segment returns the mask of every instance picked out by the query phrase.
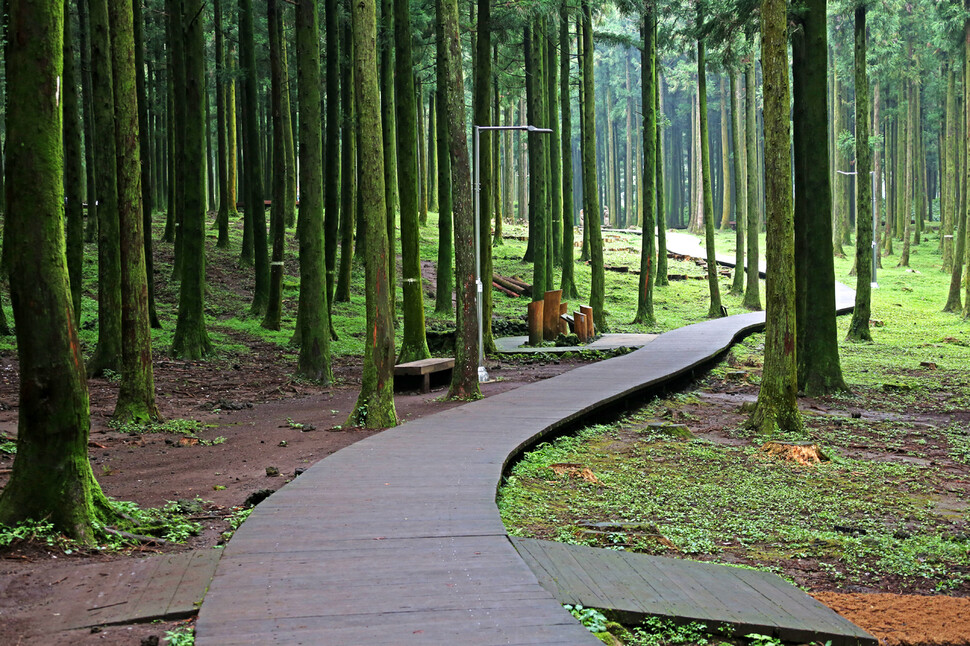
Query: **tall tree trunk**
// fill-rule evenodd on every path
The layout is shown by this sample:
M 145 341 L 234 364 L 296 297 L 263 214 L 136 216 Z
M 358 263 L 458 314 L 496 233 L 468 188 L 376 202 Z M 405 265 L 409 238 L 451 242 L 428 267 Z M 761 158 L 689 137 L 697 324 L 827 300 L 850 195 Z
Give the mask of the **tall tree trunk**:
M 562 265 L 562 229 L 565 219 L 563 204 L 563 188 L 561 166 L 560 135 L 560 120 L 557 81 L 558 64 L 556 52 L 556 40 L 552 33 L 547 33 L 545 40 L 546 44 L 547 60 L 545 72 L 547 84 L 545 94 L 548 109 L 546 119 L 551 131 L 546 148 L 550 179 L 549 190 L 551 206 L 551 235 L 547 248 L 553 258 L 549 267 L 557 267 Z M 552 22 L 546 22 L 546 29 L 551 31 Z
M 706 242 L 707 273 L 710 296 L 709 318 L 716 318 L 725 315 L 722 308 L 715 253 L 713 201 L 709 148 L 709 136 L 707 104 L 705 43 L 702 38 L 697 43 L 697 55 L 700 147 L 701 155 L 701 172 L 703 187 L 703 218 Z M 697 17 L 698 27 L 702 24 L 703 17 L 699 12 Z
M 219 192 L 219 210 L 217 214 L 218 236 L 216 247 L 229 248 L 229 218 L 236 215 L 236 205 L 230 199 L 229 175 L 230 167 L 235 168 L 230 161 L 228 143 L 230 126 L 227 117 L 227 85 L 226 58 L 224 42 L 221 0 L 214 1 L 215 22 L 215 45 L 217 124 L 217 161 Z
M 429 92 L 427 152 L 428 168 L 428 210 L 437 214 L 439 210 L 438 195 L 438 175 L 437 152 L 436 92 L 433 90 Z
M 89 16 L 88 1 L 77 1 L 79 30 L 80 62 L 82 89 L 81 97 L 84 124 L 86 189 L 85 193 L 87 204 L 87 225 L 85 231 L 85 242 L 95 242 L 97 235 L 98 216 L 97 211 L 97 185 L 95 161 L 95 137 L 92 66 L 91 61 Z
M 553 269 L 547 265 L 546 246 L 548 242 L 546 234 L 546 219 L 549 215 L 546 209 L 545 199 L 547 187 L 543 170 L 543 133 L 529 132 L 528 137 L 529 165 L 529 193 L 530 237 L 533 242 L 533 286 L 532 295 L 533 301 L 543 300 L 547 272 Z M 534 125 L 541 125 L 544 120 L 542 114 L 542 49 L 537 20 L 533 20 L 526 32 L 524 40 L 525 54 L 526 90 L 528 105 L 528 123 Z
M 70 4 L 64 0 L 63 65 L 64 102 L 63 107 L 63 157 L 64 167 L 66 259 L 73 313 L 73 324 L 76 329 L 80 324 L 81 306 L 84 233 L 82 185 L 83 179 L 82 156 L 82 130 L 78 111 L 79 103 L 76 66 L 74 61 L 73 32 L 69 11 Z M 4 334 L 9 335 L 9 328 Z
M 791 144 L 789 129 L 790 98 L 788 77 L 787 34 L 787 3 L 783 0 L 761 0 L 765 153 L 767 245 L 766 327 L 764 368 L 758 400 L 748 424 L 759 433 L 767 435 L 779 431 L 801 431 L 802 424 L 797 404 L 794 252 L 794 231 L 792 205 Z
M 20 361 L 20 389 L 17 452 L 10 479 L 0 495 L 0 522 L 9 526 L 28 519 L 46 519 L 59 531 L 85 544 L 95 543 L 97 523 L 106 521 L 100 513 L 108 504 L 93 475 L 88 457 L 89 409 L 83 362 L 69 295 L 62 216 L 63 210 L 60 85 L 62 70 L 64 4 L 59 0 L 40 2 L 9 1 L 9 45 L 7 49 L 7 138 L 5 248 Z
M 745 266 L 745 222 L 747 215 L 747 205 L 746 192 L 742 189 L 744 184 L 743 177 L 744 173 L 742 136 L 740 121 L 740 101 L 736 70 L 732 67 L 729 71 L 731 106 L 731 125 L 733 149 L 733 193 L 736 199 L 735 232 L 735 267 L 732 285 L 731 294 L 738 296 L 743 294 Z M 757 271 L 756 267 L 752 270 Z
M 495 198 L 493 194 L 493 172 L 491 151 L 496 139 L 490 131 L 481 131 L 478 152 L 479 175 L 478 179 L 479 203 L 479 261 L 483 291 L 478 294 L 481 299 L 481 333 L 485 352 L 495 352 L 495 347 L 491 326 L 492 310 L 492 282 L 493 266 L 491 236 L 492 205 Z M 491 103 L 491 83 L 492 79 L 491 58 L 491 2 L 487 0 L 478 0 L 477 17 L 475 70 L 473 76 L 473 125 L 492 126 Z
M 416 120 L 417 132 L 416 141 L 418 168 L 418 202 L 419 222 L 421 227 L 426 226 L 428 221 L 428 190 L 426 148 L 424 144 L 426 136 L 425 128 L 426 118 L 423 100 L 423 89 L 419 78 L 412 72 L 414 77 L 413 84 L 415 90 Z
M 560 55 L 560 88 L 559 92 L 562 115 L 561 142 L 562 160 L 562 206 L 563 220 L 561 250 L 562 271 L 561 276 L 562 299 L 577 299 L 579 296 L 574 277 L 574 266 L 573 243 L 574 234 L 573 217 L 574 206 L 573 200 L 572 131 L 572 114 L 570 96 L 570 43 L 568 7 L 567 0 L 562 0 L 560 7 L 560 31 L 559 35 Z
M 360 130 L 359 150 L 361 169 L 361 203 L 365 225 L 362 234 L 366 236 L 365 270 L 367 329 L 361 391 L 348 423 L 375 428 L 394 426 L 397 422 L 393 396 L 394 339 L 388 278 L 388 250 L 383 162 L 383 152 L 377 60 L 376 27 L 376 9 L 374 0 L 358 0 L 352 3 L 354 83 Z
M 296 155 L 294 139 L 293 113 L 291 105 L 289 67 L 287 48 L 284 28 L 285 20 L 285 3 L 280 9 L 280 27 L 281 43 L 280 50 L 282 72 L 281 111 L 283 142 L 283 153 L 286 167 L 283 217 L 285 226 L 291 228 L 296 225 L 297 183 L 297 174 Z
M 875 191 L 873 205 L 875 216 L 874 224 L 875 228 L 874 235 L 874 241 L 878 268 L 881 268 L 881 248 L 880 231 L 883 179 L 882 175 L 881 152 L 885 143 L 880 139 L 874 143 L 872 151 L 872 164 L 875 181 Z M 877 82 L 874 87 L 872 132 L 880 135 L 881 117 L 880 86 Z
M 338 0 L 325 0 L 326 83 L 326 142 L 324 159 L 327 160 L 328 171 L 325 175 L 324 195 L 325 223 L 325 255 L 328 308 L 332 306 L 335 296 L 335 280 L 337 265 L 337 252 L 340 209 L 341 164 L 337 160 L 343 159 L 340 144 L 341 135 L 340 122 L 340 72 L 341 41 L 338 20 Z
M 457 0 L 440 0 L 436 3 L 437 13 L 438 37 L 444 42 L 443 57 L 439 56 L 438 64 L 444 66 L 446 76 L 443 95 L 441 120 L 449 125 L 449 153 L 452 172 L 452 191 L 454 215 L 455 256 L 457 303 L 455 347 L 455 365 L 449 394 L 451 398 L 472 399 L 481 397 L 478 379 L 478 327 L 475 301 L 477 288 L 474 279 L 473 209 L 468 150 L 465 136 L 466 126 L 464 107 L 464 86 L 462 70 L 462 55 L 458 27 Z
M 802 20 L 802 29 L 792 38 L 794 98 L 794 165 L 795 194 L 794 205 L 795 313 L 797 347 L 798 387 L 810 396 L 820 396 L 847 389 L 841 373 L 836 322 L 834 261 L 828 243 L 832 238 L 830 213 L 832 196 L 831 177 L 827 165 L 829 154 L 826 99 L 827 49 L 826 0 L 808 0 Z
M 898 266 L 903 267 L 909 267 L 912 232 L 913 207 L 914 203 L 913 194 L 915 161 L 914 160 L 914 135 L 916 127 L 915 113 L 916 109 L 915 91 L 911 81 L 907 90 L 907 102 L 904 150 L 902 152 L 904 159 L 904 172 L 902 200 L 903 207 L 902 211 L 903 223 L 903 247 Z
M 268 292 L 262 328 L 279 331 L 282 312 L 283 259 L 285 247 L 285 232 L 287 212 L 287 181 L 292 169 L 287 168 L 287 158 L 284 140 L 286 136 L 285 130 L 284 111 L 288 113 L 288 106 L 284 106 L 284 92 L 285 74 L 283 69 L 282 18 L 279 8 L 279 0 L 267 0 L 267 20 L 269 39 L 271 83 L 270 94 L 273 153 L 272 158 L 272 189 L 270 227 L 272 247 Z
M 269 297 L 269 264 L 264 203 L 262 155 L 258 122 L 258 105 L 254 35 L 254 20 L 252 0 L 239 0 L 239 36 L 242 73 L 244 136 L 244 157 L 246 177 L 245 187 L 246 191 L 245 210 L 250 213 L 249 218 L 252 223 L 252 235 L 255 283 L 250 313 L 255 316 L 262 315 L 266 309 Z
M 656 195 L 656 149 L 657 133 L 656 72 L 657 56 L 655 8 L 652 3 L 647 5 L 641 26 L 643 45 L 641 52 L 641 102 L 643 113 L 642 142 L 643 158 L 643 224 L 637 311 L 633 322 L 649 326 L 655 325 L 653 293 L 655 263 Z
M 324 231 L 324 188 L 320 83 L 320 53 L 318 15 L 318 4 L 314 2 L 302 2 L 296 5 L 296 25 L 297 89 L 300 112 L 299 125 L 299 148 L 300 200 L 297 234 L 299 245 L 300 284 L 298 317 L 300 344 L 297 371 L 300 376 L 326 385 L 332 381 L 329 314 L 325 276 Z
M 185 147 L 184 174 L 184 210 L 181 229 L 183 261 L 177 321 L 173 341 L 172 354 L 187 359 L 199 359 L 210 353 L 212 348 L 205 326 L 204 302 L 205 290 L 205 250 L 204 246 L 206 205 L 205 182 L 206 163 L 205 152 L 204 95 L 205 91 L 204 68 L 204 35 L 202 21 L 198 19 L 203 7 L 203 0 L 184 0 L 180 32 L 184 34 L 185 68 L 185 98 L 186 114 L 184 134 Z M 262 201 L 257 211 L 262 212 Z
M 414 64 L 411 47 L 410 0 L 394 0 L 395 46 L 395 93 L 398 185 L 401 210 L 402 283 L 403 297 L 403 337 L 398 359 L 401 364 L 430 357 L 425 334 L 425 324 L 423 300 L 423 289 L 420 260 L 420 231 L 419 148 L 417 130 L 417 114 L 413 72 Z
M 397 239 L 398 173 L 398 160 L 397 128 L 395 114 L 395 61 L 394 57 L 395 41 L 395 27 L 394 0 L 381 0 L 381 17 L 379 34 L 381 86 L 382 131 L 384 144 L 385 205 L 387 210 L 388 257 L 392 260 L 388 263 L 389 294 L 396 294 L 397 255 L 396 250 Z M 396 300 L 392 297 L 391 308 L 393 317 L 396 311 Z
M 120 373 L 122 362 L 122 333 L 121 262 L 115 138 L 114 129 L 114 100 L 112 80 L 111 42 L 107 0 L 90 0 L 89 12 L 91 26 L 92 80 L 95 133 L 95 161 L 99 199 L 98 218 L 98 341 L 94 354 L 88 364 L 88 372 L 95 377 L 107 368 Z
M 722 203 L 720 227 L 722 231 L 728 228 L 732 210 L 732 203 L 730 151 L 730 146 L 728 136 L 728 117 L 729 113 L 727 108 L 730 98 L 727 93 L 724 75 L 719 76 L 721 131 L 721 156 L 722 182 L 721 189 Z
M 848 340 L 858 342 L 868 342 L 872 340 L 869 327 L 871 307 L 872 255 L 875 246 L 873 241 L 872 184 L 870 175 L 869 116 L 868 93 L 869 88 L 866 64 L 867 47 L 866 6 L 857 6 L 854 13 L 854 51 L 855 77 L 856 169 L 859 178 L 856 205 L 856 223 L 857 227 L 856 256 L 857 278 L 855 304 L 847 335 Z
M 662 132 L 659 118 L 658 120 L 655 148 L 656 152 L 656 201 L 655 212 L 657 223 L 657 265 L 655 283 L 658 287 L 669 285 L 668 274 L 666 232 L 667 223 L 666 218 L 663 141 Z M 655 113 L 659 116 L 664 115 L 663 102 L 663 85 L 659 70 L 659 64 L 655 64 L 655 80 L 656 95 Z M 649 197 L 644 190 L 644 202 L 649 201 Z M 656 19 L 653 25 L 656 33 L 657 27 Z M 654 38 L 655 43 L 657 37 L 655 33 Z
M 342 78 L 340 97 L 341 113 L 341 155 L 340 228 L 340 262 L 334 299 L 338 302 L 349 302 L 353 252 L 354 228 L 356 219 L 357 189 L 356 129 L 357 109 L 354 99 L 355 68 L 353 64 L 354 56 L 351 24 L 342 25 L 342 63 L 344 67 Z M 358 230 L 358 235 L 366 237 L 366 232 Z
M 453 262 L 453 225 L 449 125 L 445 119 L 447 98 L 442 91 L 447 82 L 447 71 L 441 62 L 446 56 L 445 44 L 439 33 L 437 38 L 436 89 L 438 114 L 436 119 L 438 168 L 439 208 L 438 252 L 436 270 L 436 293 L 435 314 L 451 316 L 455 312 L 453 300 L 454 283 Z
M 588 198 L 585 226 L 589 228 L 591 275 L 590 305 L 593 310 L 595 328 L 602 334 L 608 331 L 605 308 L 605 269 L 601 228 L 602 217 L 599 202 L 595 171 L 596 142 L 595 138 L 596 126 L 595 117 L 593 55 L 593 32 L 591 8 L 588 0 L 581 0 L 582 11 L 583 75 L 582 81 L 584 96 L 582 107 L 583 132 L 582 141 L 584 195 Z
M 122 365 L 120 389 L 113 418 L 120 421 L 146 422 L 159 416 L 155 400 L 151 340 L 149 325 L 149 295 L 146 275 L 142 180 L 144 169 L 140 150 L 138 96 L 135 77 L 143 72 L 144 67 L 137 67 L 132 3 L 111 2 L 109 9 L 115 114 L 115 131 L 120 241 L 122 314 Z
M 760 198 L 759 161 L 757 138 L 756 103 L 757 99 L 755 73 L 755 55 L 752 51 L 751 58 L 745 68 L 745 114 L 746 118 L 745 133 L 746 138 L 747 194 L 746 243 L 747 267 L 746 284 L 743 302 L 744 307 L 751 310 L 761 310 L 759 263 Z

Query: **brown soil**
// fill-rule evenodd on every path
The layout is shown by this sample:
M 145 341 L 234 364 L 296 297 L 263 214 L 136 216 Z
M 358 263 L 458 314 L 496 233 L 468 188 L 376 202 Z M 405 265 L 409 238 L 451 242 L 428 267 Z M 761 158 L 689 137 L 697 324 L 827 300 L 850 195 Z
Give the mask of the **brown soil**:
M 277 489 L 293 477 L 297 468 L 304 468 L 375 431 L 345 426 L 359 390 L 360 359 L 339 359 L 335 371 L 340 385 L 326 388 L 293 381 L 287 373 L 293 366 L 281 360 L 277 346 L 252 341 L 250 356 L 187 363 L 160 357 L 154 370 L 161 411 L 166 419 L 196 419 L 208 426 L 197 436 L 203 440 L 226 439 L 218 445 L 180 445 L 181 436 L 167 433 L 124 434 L 107 425 L 118 387 L 102 379 L 91 379 L 92 429 L 89 456 L 105 494 L 117 499 L 134 501 L 143 507 L 162 506 L 168 501 L 200 498 L 207 501 L 195 516 L 205 530 L 184 545 L 147 546 L 121 553 L 82 551 L 66 555 L 62 550 L 28 542 L 0 548 L 0 644 L 140 644 L 142 639 L 162 635 L 178 622 L 76 630 L 31 637 L 63 609 L 97 590 L 97 577 L 88 576 L 92 562 L 111 568 L 115 561 L 168 552 L 217 546 L 228 527 L 225 518 L 252 493 L 261 489 Z M 488 364 L 491 375 L 502 379 L 482 386 L 486 397 L 567 371 L 582 362 L 566 360 L 545 364 L 528 360 Z M 0 431 L 12 437 L 17 433 L 17 364 L 12 356 L 0 358 Z M 444 399 L 445 389 L 426 394 L 404 393 L 396 396 L 396 410 L 402 423 L 458 405 Z M 13 457 L 0 453 L 0 487 L 5 483 Z M 277 467 L 281 477 L 267 477 L 266 467 Z
M 913 595 L 878 594 L 845 594 L 827 592 L 812 594 L 817 600 L 837 610 L 840 614 L 877 637 L 884 646 L 960 646 L 970 644 L 970 599 L 947 597 L 929 597 Z

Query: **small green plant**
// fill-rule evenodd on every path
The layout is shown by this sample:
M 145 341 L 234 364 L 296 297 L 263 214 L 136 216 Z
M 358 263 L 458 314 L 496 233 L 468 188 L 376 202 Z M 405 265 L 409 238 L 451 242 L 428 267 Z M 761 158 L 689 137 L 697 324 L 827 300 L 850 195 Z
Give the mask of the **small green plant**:
M 629 646 L 701 646 L 726 644 L 721 640 L 713 641 L 721 630 L 712 628 L 701 622 L 678 623 L 673 620 L 659 617 L 649 617 L 642 622 L 640 626 L 634 628 L 631 639 L 627 642 Z
M 253 512 L 254 506 L 249 508 L 240 508 L 235 510 L 226 518 L 226 522 L 230 525 L 230 529 L 221 533 L 221 537 L 224 541 L 228 541 L 234 533 L 249 516 Z
M 50 546 L 66 543 L 67 539 L 55 531 L 53 524 L 47 521 L 34 521 L 29 519 L 11 526 L 0 524 L 0 547 L 4 547 L 19 541 L 34 541 L 45 542 Z
M 14 455 L 17 451 L 16 442 L 5 435 L 0 434 L 0 453 L 4 453 Z
M 169 646 L 194 646 L 195 640 L 194 629 L 190 627 L 182 627 L 171 631 L 167 631 L 164 637 L 165 643 Z
M 752 641 L 750 641 L 751 646 L 783 646 L 783 642 L 779 639 L 774 637 L 757 633 L 751 633 L 744 636 Z
M 103 377 L 110 383 L 115 384 L 119 384 L 121 380 L 121 375 L 117 372 L 111 369 L 105 368 L 102 373 Z
M 200 439 L 199 443 L 201 447 L 202 446 L 213 446 L 222 444 L 226 442 L 226 437 L 223 436 L 219 436 L 211 440 Z
M 584 608 L 581 604 L 571 605 L 567 604 L 562 607 L 567 610 L 584 626 L 592 633 L 601 633 L 607 631 L 607 617 L 601 612 L 592 608 Z
M 141 423 L 132 421 L 124 422 L 117 422 L 113 420 L 109 422 L 109 426 L 120 432 L 131 434 L 152 433 L 167 433 L 193 436 L 198 432 L 203 430 L 204 426 L 201 421 L 188 419 L 177 419 L 179 418 L 161 422 L 157 422 Z

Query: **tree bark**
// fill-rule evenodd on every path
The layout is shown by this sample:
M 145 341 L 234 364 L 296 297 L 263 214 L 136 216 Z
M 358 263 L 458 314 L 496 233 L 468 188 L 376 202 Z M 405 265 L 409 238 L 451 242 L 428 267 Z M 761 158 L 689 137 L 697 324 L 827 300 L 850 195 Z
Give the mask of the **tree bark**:
M 64 100 L 63 107 L 63 143 L 64 165 L 66 259 L 73 310 L 73 322 L 76 329 L 80 325 L 84 234 L 82 183 L 83 179 L 82 156 L 82 130 L 78 112 L 79 100 L 77 89 L 77 77 L 73 47 L 73 33 L 69 11 L 69 3 L 64 0 L 63 67 Z
M 578 299 L 579 295 L 575 284 L 573 244 L 574 238 L 573 213 L 574 209 L 573 198 L 572 135 L 572 114 L 570 96 L 570 43 L 568 7 L 567 1 L 563 0 L 560 6 L 560 31 L 559 35 L 560 53 L 560 97 L 562 117 L 561 139 L 562 163 L 562 206 L 563 220 L 561 250 L 562 271 L 560 288 L 564 299 Z
M 388 278 L 388 249 L 383 162 L 383 143 L 379 95 L 376 34 L 376 9 L 374 0 L 357 0 L 352 3 L 354 83 L 360 128 L 359 151 L 361 170 L 361 203 L 365 225 L 363 233 L 366 237 L 365 270 L 367 330 L 361 392 L 347 423 L 374 428 L 395 426 L 397 422 L 393 396 L 394 339 Z
M 329 99 L 326 103 L 326 146 L 324 159 L 328 161 L 328 171 L 325 175 L 324 195 L 325 223 L 325 254 L 328 309 L 335 299 L 335 284 L 336 280 L 338 235 L 340 214 L 341 163 L 342 155 L 340 144 L 340 83 L 339 64 L 341 53 L 341 40 L 338 25 L 338 0 L 325 0 L 326 84 L 326 94 Z
M 721 301 L 715 250 L 713 205 L 713 192 L 711 184 L 711 176 L 707 106 L 705 43 L 701 37 L 697 42 L 697 55 L 700 147 L 701 157 L 701 171 L 703 190 L 703 217 L 706 245 L 707 274 L 710 297 L 710 304 L 707 316 L 712 319 L 724 316 Z M 697 18 L 698 28 L 702 23 L 703 17 L 699 12 Z
M 340 229 L 340 261 L 334 300 L 338 302 L 349 302 L 353 254 L 354 228 L 356 220 L 357 190 L 357 157 L 356 134 L 357 107 L 354 98 L 355 68 L 352 62 L 354 56 L 351 24 L 346 24 L 341 27 L 343 73 L 340 93 L 341 119 L 341 142 Z M 358 231 L 358 236 L 366 236 L 366 232 Z
M 326 385 L 332 381 L 330 342 L 330 324 L 325 275 L 324 232 L 324 185 L 321 123 L 320 58 L 318 7 L 317 2 L 302 2 L 296 5 L 297 91 L 300 111 L 299 128 L 299 146 L 300 200 L 297 234 L 299 245 L 300 288 L 298 316 L 300 343 L 297 371 L 300 376 Z
M 583 72 L 582 85 L 583 89 L 582 118 L 583 128 L 582 137 L 583 185 L 588 207 L 585 214 L 585 225 L 589 230 L 591 278 L 590 306 L 592 307 L 595 328 L 601 333 L 608 331 L 605 308 L 605 270 L 601 229 L 602 220 L 595 171 L 596 143 L 595 134 L 596 130 L 594 93 L 593 36 L 592 15 L 589 0 L 582 0 L 582 37 L 583 49 L 582 66 Z
M 790 98 L 788 77 L 787 36 L 787 9 L 785 0 L 761 0 L 763 85 L 764 106 L 767 245 L 766 328 L 764 370 L 756 407 L 748 423 L 760 434 L 766 435 L 779 431 L 801 431 L 802 424 L 797 405 L 794 252 L 794 231 L 792 205 L 791 146 L 789 127 Z
M 755 55 L 752 51 L 751 58 L 745 68 L 745 111 L 746 123 L 745 127 L 746 147 L 747 185 L 746 189 L 747 195 L 746 239 L 747 263 L 746 285 L 743 302 L 744 307 L 751 310 L 761 310 L 759 260 L 760 201 L 759 180 L 759 160 L 757 140 L 755 62 Z
M 642 206 L 643 220 L 637 311 L 633 322 L 649 327 L 655 324 L 653 293 L 655 263 L 656 197 L 656 143 L 657 139 L 656 86 L 656 63 L 657 56 L 655 7 L 651 3 L 646 6 L 641 26 L 643 45 L 641 52 L 641 93 L 643 116 L 642 139 L 643 161 L 643 202 Z
M 284 110 L 288 113 L 288 106 L 284 106 L 284 95 L 285 73 L 283 68 L 282 19 L 278 0 L 267 0 L 267 19 L 270 55 L 271 86 L 270 90 L 272 138 L 272 197 L 270 215 L 270 234 L 272 245 L 268 291 L 264 315 L 261 325 L 264 329 L 279 330 L 281 325 L 282 307 L 283 259 L 285 247 L 285 232 L 287 213 L 287 190 L 288 176 L 293 170 L 287 167 L 288 162 L 285 148 L 286 128 Z

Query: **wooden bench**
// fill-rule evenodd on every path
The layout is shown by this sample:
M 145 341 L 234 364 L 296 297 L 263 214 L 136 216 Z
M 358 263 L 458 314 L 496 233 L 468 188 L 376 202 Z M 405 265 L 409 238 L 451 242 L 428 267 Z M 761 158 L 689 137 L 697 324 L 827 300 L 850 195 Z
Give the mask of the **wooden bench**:
M 431 358 L 395 365 L 394 370 L 395 383 L 394 383 L 395 390 L 414 390 L 417 385 L 422 393 L 430 393 L 432 376 L 435 376 L 436 387 L 446 383 L 450 383 L 455 362 L 455 358 Z

